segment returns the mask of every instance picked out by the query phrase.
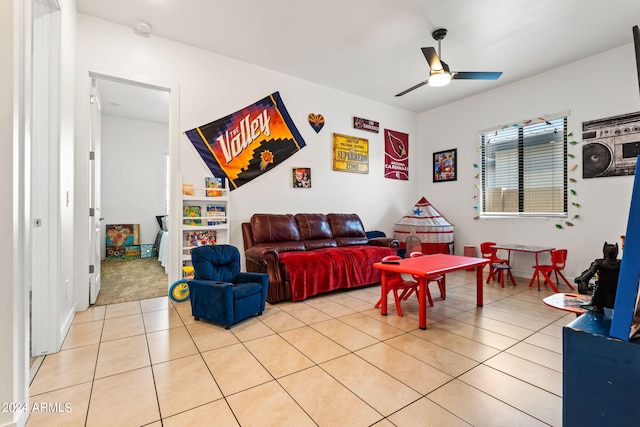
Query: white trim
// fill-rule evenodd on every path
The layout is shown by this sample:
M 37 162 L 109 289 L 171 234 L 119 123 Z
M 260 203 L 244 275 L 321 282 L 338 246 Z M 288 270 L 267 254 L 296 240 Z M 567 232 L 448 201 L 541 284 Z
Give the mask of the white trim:
M 169 128 L 170 144 L 169 148 L 170 158 L 169 166 L 170 170 L 170 187 L 169 191 L 170 197 L 169 206 L 170 208 L 169 213 L 170 229 L 179 230 L 180 226 L 182 211 L 182 196 L 180 172 L 180 107 L 179 85 L 172 85 L 170 92 L 170 113 Z M 181 253 L 181 236 L 177 233 L 169 232 L 169 264 L 168 271 L 169 285 L 181 277 L 181 267 L 182 263 L 180 259 Z
M 5 297 L 0 304 L 0 320 L 4 327 L 0 333 L 0 379 L 0 402 L 28 403 L 29 365 L 29 330 L 28 326 L 29 288 L 25 282 L 29 273 L 25 265 L 25 257 L 28 247 L 25 238 L 28 234 L 26 227 L 25 186 L 26 177 L 24 173 L 27 144 L 30 136 L 27 130 L 29 102 L 28 97 L 30 49 L 30 2 L 14 0 L 1 3 L 0 50 L 7 60 L 0 67 L 0 91 L 6 102 L 0 108 L 1 146 L 10 153 L 0 161 L 2 181 L 6 183 L 1 192 L 7 202 L 1 209 L 0 222 L 7 235 L 7 243 L 1 251 L 0 265 L 7 281 Z M 26 412 L 14 413 L 0 413 L 0 425 L 25 425 L 28 416 Z
M 533 118 L 524 119 L 507 124 L 493 126 L 482 130 L 478 131 L 478 137 L 481 138 L 485 134 L 489 132 L 498 131 L 503 129 L 507 127 L 511 127 L 516 125 L 521 126 L 527 125 L 543 120 L 552 120 L 557 119 L 562 117 L 569 118 L 571 111 L 567 109 L 566 111 L 549 114 L 544 115 Z

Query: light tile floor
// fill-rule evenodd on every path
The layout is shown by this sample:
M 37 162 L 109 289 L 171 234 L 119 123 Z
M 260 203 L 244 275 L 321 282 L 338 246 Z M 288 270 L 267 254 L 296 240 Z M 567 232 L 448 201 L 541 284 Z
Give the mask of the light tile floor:
M 436 285 L 431 290 L 436 304 L 428 309 L 428 330 L 418 330 L 417 300 L 403 301 L 404 317 L 398 317 L 390 296 L 388 317 L 373 308 L 379 297 L 379 285 L 309 299 L 303 302 L 268 305 L 264 314 L 233 326 L 230 330 L 192 318 L 189 303 L 173 303 L 166 297 L 90 308 L 77 314 L 59 353 L 46 356 L 30 386 L 31 403 L 45 404 L 43 411 L 31 413 L 27 426 L 306 426 L 513 426 L 562 425 L 562 327 L 576 316 L 547 307 L 541 300 L 553 291 L 527 287 L 527 279 L 517 278 L 518 286 L 484 285 L 484 307 L 476 307 L 475 273 L 463 271 L 447 275 L 447 300 L 441 300 Z

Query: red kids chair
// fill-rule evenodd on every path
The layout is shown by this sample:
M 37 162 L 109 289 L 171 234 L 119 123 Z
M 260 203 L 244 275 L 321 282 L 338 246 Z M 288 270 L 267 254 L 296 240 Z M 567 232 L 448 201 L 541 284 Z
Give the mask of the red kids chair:
M 430 306 L 433 306 L 433 300 L 429 290 L 429 284 L 433 282 L 437 283 L 440 291 L 440 295 L 443 300 L 447 299 L 446 298 L 446 279 L 444 274 L 437 275 L 426 277 L 426 290 L 425 288 L 426 293 Z M 425 256 L 422 252 L 415 251 L 410 253 L 410 258 Z M 404 295 L 402 299 L 407 299 L 410 295 L 412 291 L 408 291 L 406 295 Z
M 480 249 L 482 257 L 483 258 L 491 260 L 489 264 L 490 268 L 489 274 L 487 278 L 487 284 L 493 279 L 498 279 L 495 275 L 499 270 L 496 266 L 501 264 L 509 267 L 509 260 L 498 257 L 497 253 L 497 249 L 493 247 L 497 243 L 488 241 L 489 242 L 482 242 L 480 245 Z
M 538 271 L 542 273 L 546 281 L 555 292 L 560 292 L 550 277 L 551 272 L 555 273 L 556 282 L 559 286 L 558 274 L 561 277 L 570 289 L 575 290 L 575 289 L 561 272 L 565 268 L 568 251 L 565 249 L 556 249 L 551 252 L 551 265 L 538 265 Z
M 400 273 L 387 273 L 387 294 L 391 291 L 393 292 L 398 316 L 403 317 L 400 301 L 403 299 L 407 299 L 410 294 L 414 292 L 417 294 L 418 283 L 414 281 L 405 280 Z M 398 261 L 402 259 L 400 256 L 390 255 L 382 259 L 382 261 Z M 374 308 L 379 308 L 383 302 L 382 298 L 387 298 L 387 295 L 383 295 L 376 304 Z M 430 295 L 429 297 L 430 304 L 433 305 Z

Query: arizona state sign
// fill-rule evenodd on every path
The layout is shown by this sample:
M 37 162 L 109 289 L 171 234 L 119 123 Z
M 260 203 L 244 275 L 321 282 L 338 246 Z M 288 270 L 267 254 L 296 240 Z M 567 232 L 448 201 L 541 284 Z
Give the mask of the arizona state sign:
M 210 123 L 185 132 L 187 136 L 207 165 L 215 177 L 227 177 L 231 191 L 262 174 L 267 172 L 294 154 L 306 145 L 290 117 L 277 91 L 250 106 Z

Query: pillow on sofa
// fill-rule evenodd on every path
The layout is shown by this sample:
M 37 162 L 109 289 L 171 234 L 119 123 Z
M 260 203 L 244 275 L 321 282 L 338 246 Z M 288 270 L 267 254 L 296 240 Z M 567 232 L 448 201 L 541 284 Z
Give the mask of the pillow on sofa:
M 368 239 L 381 238 L 385 238 L 386 236 L 386 234 L 382 231 L 376 230 L 372 230 L 370 231 L 366 231 L 365 234 Z

